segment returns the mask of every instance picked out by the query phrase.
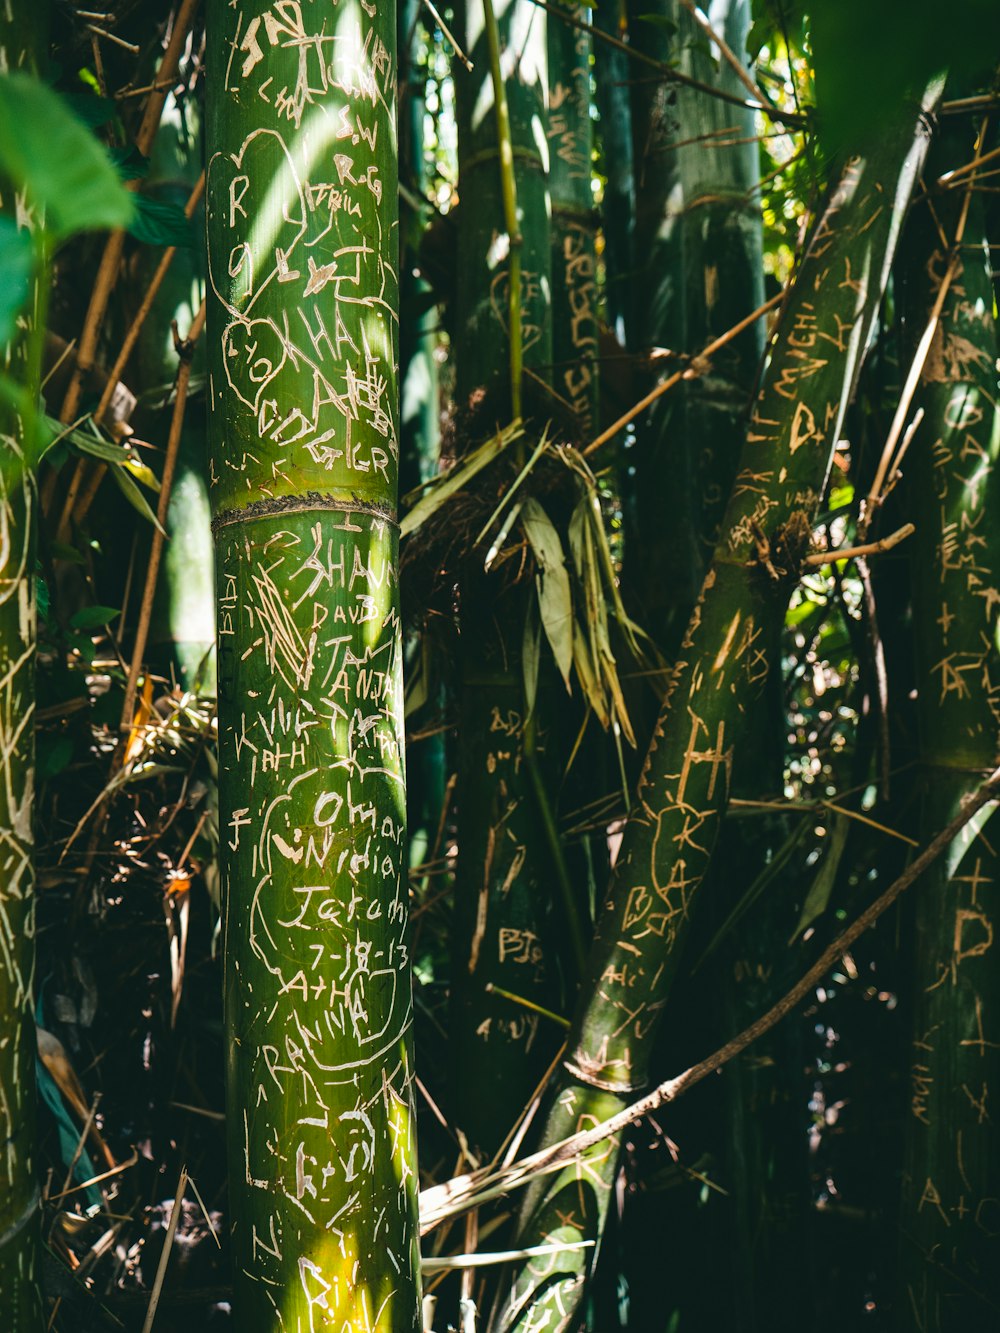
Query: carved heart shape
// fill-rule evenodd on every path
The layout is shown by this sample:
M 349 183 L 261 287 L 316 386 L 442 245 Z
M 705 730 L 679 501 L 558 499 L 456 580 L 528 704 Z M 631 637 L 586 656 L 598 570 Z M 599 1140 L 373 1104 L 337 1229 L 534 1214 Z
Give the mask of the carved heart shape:
M 225 329 L 222 340 L 222 349 L 226 376 L 232 389 L 241 400 L 256 413 L 263 393 L 280 371 L 286 359 L 286 349 L 271 320 L 260 320 L 234 322 Z
M 297 170 L 279 131 L 259 128 L 248 136 L 237 155 L 216 153 L 208 163 L 206 188 L 207 206 L 214 219 L 221 219 L 224 225 L 209 230 L 208 265 L 210 283 L 217 297 L 235 317 L 248 314 L 262 292 L 279 273 L 288 273 L 288 259 L 306 230 L 307 210 Z

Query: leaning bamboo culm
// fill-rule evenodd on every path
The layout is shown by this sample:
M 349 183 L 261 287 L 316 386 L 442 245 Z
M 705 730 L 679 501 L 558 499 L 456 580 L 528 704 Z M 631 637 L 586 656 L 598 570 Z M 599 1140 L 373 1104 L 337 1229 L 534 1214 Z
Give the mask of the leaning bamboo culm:
M 711 567 L 685 635 L 652 740 L 597 934 L 568 1046 L 564 1075 L 549 1114 L 544 1141 L 555 1141 L 627 1100 L 646 1081 L 653 1037 L 661 1021 L 694 903 L 712 853 L 727 802 L 732 764 L 747 714 L 770 672 L 769 645 L 801 569 L 831 457 L 873 328 L 902 218 L 926 150 L 928 133 L 922 111 L 910 104 L 867 151 L 849 159 L 814 229 L 787 300 L 766 379 L 759 395 Z M 613 1146 L 606 1143 L 574 1169 L 528 1193 L 517 1242 L 522 1245 L 599 1238 L 618 1162 Z M 553 1328 L 570 1328 L 586 1283 L 589 1251 L 572 1251 L 540 1268 L 527 1264 L 513 1276 L 499 1326 L 506 1329 L 537 1327 L 547 1311 Z M 929 106 L 940 92 L 936 82 L 923 99 Z

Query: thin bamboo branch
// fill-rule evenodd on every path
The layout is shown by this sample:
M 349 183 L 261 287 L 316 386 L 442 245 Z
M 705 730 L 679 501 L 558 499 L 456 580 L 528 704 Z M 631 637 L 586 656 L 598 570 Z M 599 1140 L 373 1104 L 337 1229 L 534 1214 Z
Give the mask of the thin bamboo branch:
M 94 37 L 107 40 L 134 55 L 139 55 L 141 47 L 123 39 L 101 27 L 89 23 L 84 26 Z
M 569 1020 L 553 1011 L 508 990 L 497 986 L 492 983 L 487 983 L 484 988 L 487 993 L 495 994 L 527 1010 L 538 1014 L 566 1029 L 570 1027 Z
M 691 0 L 680 0 L 683 6 L 702 30 L 719 49 L 720 53 L 746 89 L 751 99 L 766 106 L 771 106 L 770 101 L 750 77 L 746 68 L 732 50 L 721 33 L 717 31 L 703 11 Z
M 637 50 L 628 43 L 584 21 L 561 5 L 550 4 L 545 0 L 530 0 L 533 4 L 572 26 L 589 33 L 596 39 L 621 51 L 632 59 L 657 71 L 665 81 L 672 82 L 696 89 L 724 102 L 761 113 L 779 123 L 799 127 L 808 124 L 807 117 L 799 112 L 785 112 L 766 102 L 749 101 L 715 86 L 701 82 L 646 54 Z
M 160 261 L 150 280 L 141 304 L 126 334 L 115 362 L 109 373 L 101 398 L 93 415 L 97 423 L 102 421 L 153 303 L 176 255 L 176 246 L 166 248 Z M 107 470 L 106 464 L 98 460 L 82 460 L 78 462 L 64 505 L 57 533 L 57 540 L 64 542 L 68 540 L 72 522 L 82 523 L 89 512 Z M 204 170 L 195 185 L 184 208 L 185 217 L 191 219 L 204 191 L 205 175 Z
M 182 1167 L 169 1219 L 165 1237 L 150 1298 L 142 1328 L 142 1333 L 149 1333 L 152 1328 L 165 1279 L 167 1268 L 179 1221 L 188 1179 L 186 1167 Z
M 98 271 L 79 341 L 77 358 L 61 408 L 60 419 L 64 424 L 76 415 L 85 378 L 93 368 L 98 340 L 111 294 L 117 278 L 124 245 L 125 232 L 118 230 L 109 235 Z M 170 38 L 159 69 L 160 82 L 151 88 L 135 142 L 136 149 L 144 156 L 149 156 L 169 89 L 177 72 L 178 65 L 199 0 L 181 0 Z M 126 188 L 134 190 L 139 186 L 137 181 L 126 182 Z
M 132 721 L 138 678 L 143 664 L 164 541 L 163 536 L 185 414 L 194 347 L 204 327 L 206 308 L 204 300 L 191 324 L 186 340 L 180 342 L 174 325 L 174 338 L 180 360 L 176 381 L 176 393 L 166 451 L 157 509 L 158 527 L 154 529 L 121 717 L 120 730 L 124 736 Z M 123 751 L 120 743 L 116 754 L 120 764 Z
M 68 1167 L 60 1198 L 69 1190 L 77 1164 L 83 1152 L 86 1140 L 93 1127 L 102 1094 L 98 1092 L 94 1097 L 85 1120 L 74 1152 Z M 115 1165 L 113 1159 L 111 1164 Z
M 960 114 L 966 112 L 978 110 L 990 110 L 1000 105 L 1000 98 L 995 94 L 990 93 L 942 102 L 938 114 Z
M 971 172 L 976 172 L 977 168 L 987 162 L 1000 157 L 1000 146 L 979 156 L 974 157 L 970 162 L 944 173 L 938 177 L 937 185 L 950 186 L 959 178 Z
M 821 567 L 840 560 L 853 559 L 881 553 L 892 549 L 914 533 L 915 527 L 913 523 L 907 523 L 887 536 L 878 540 L 850 547 L 823 552 L 816 552 L 807 556 L 804 562 L 809 567 Z
M 682 380 L 690 380 L 701 374 L 708 359 L 783 300 L 785 294 L 782 290 L 706 346 L 696 359 L 682 371 L 675 372 L 636 403 L 581 451 L 585 458 L 610 440 L 621 430 L 648 408 L 657 399 Z
M 672 1079 L 667 1080 L 611 1118 L 497 1171 L 474 1173 L 422 1192 L 422 1233 L 468 1208 L 481 1204 L 580 1158 L 584 1152 L 675 1099 L 739 1054 L 795 1008 L 860 937 L 930 867 L 974 817 L 1000 795 L 1000 767 L 993 772 L 955 818 L 939 832 L 898 878 L 823 951 L 817 960 L 776 1004 L 716 1051 Z
M 472 72 L 474 68 L 473 62 L 463 50 L 431 0 L 420 0 L 453 50 L 468 71 Z

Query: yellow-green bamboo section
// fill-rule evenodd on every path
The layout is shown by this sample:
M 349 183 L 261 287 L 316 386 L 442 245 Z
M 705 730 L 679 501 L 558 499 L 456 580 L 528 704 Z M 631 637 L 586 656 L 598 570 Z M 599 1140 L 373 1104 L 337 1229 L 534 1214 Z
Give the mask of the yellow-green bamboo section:
M 419 1294 L 407 904 L 400 628 L 397 585 L 398 327 L 395 5 L 347 0 L 335 7 L 210 2 L 208 9 L 207 134 L 209 453 L 218 596 L 219 780 L 231 1215 L 234 1247 L 234 1319 L 240 1330 L 410 1333 L 417 1326 Z
M 40 1333 L 44 1326 L 40 1282 L 41 1216 L 36 1161 L 37 1143 L 34 998 L 35 966 L 35 881 L 34 844 L 36 615 L 36 491 L 34 471 L 34 421 L 6 398 L 0 398 L 0 1142 L 0 1326 L 12 1333 Z M 39 392 L 47 277 L 37 267 L 24 305 L 9 343 L 0 343 L 0 373 L 33 403 Z M 44 9 L 17 0 L 0 11 L 0 71 L 32 70 L 40 56 Z M 0 211 L 5 221 L 16 219 L 17 230 L 39 232 L 45 220 L 0 174 Z

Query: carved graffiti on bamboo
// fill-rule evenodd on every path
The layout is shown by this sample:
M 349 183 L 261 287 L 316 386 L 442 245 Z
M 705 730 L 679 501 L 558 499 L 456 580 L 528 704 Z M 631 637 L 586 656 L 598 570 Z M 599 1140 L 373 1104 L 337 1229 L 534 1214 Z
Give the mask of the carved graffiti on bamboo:
M 31 563 L 32 484 L 17 437 L 0 432 L 0 566 L 0 615 L 5 629 L 0 650 L 0 840 L 0 966 L 4 973 L 7 1036 L 22 1052 L 22 1060 L 7 1058 L 4 1068 L 15 1073 L 0 1089 L 0 1133 L 6 1146 L 0 1176 L 10 1190 L 21 1189 L 20 1178 L 25 1168 L 21 1153 L 29 1087 L 17 1077 L 26 1060 L 34 1060 L 34 1028 L 27 1023 L 32 1011 L 34 954 L 25 954 L 23 940 L 34 936 L 34 895 L 32 814 L 34 775 L 30 759 L 34 719 L 34 668 L 35 634 L 34 578 Z M 32 1051 L 23 1056 L 23 1044 L 30 1035 Z
M 540 274 L 532 270 L 521 268 L 521 300 L 520 313 L 522 352 L 526 353 L 542 340 L 547 315 L 548 303 L 548 293 L 543 285 Z M 510 269 L 502 268 L 492 278 L 489 290 L 490 310 L 506 336 L 509 331 L 510 299 Z
M 252 1092 L 242 1123 L 245 1184 L 256 1196 L 283 1200 L 282 1211 L 257 1211 L 242 1251 L 243 1270 L 281 1314 L 281 1285 L 296 1287 L 301 1329 L 364 1333 L 386 1326 L 393 1288 L 381 1288 L 374 1300 L 363 1273 L 373 1240 L 406 1282 L 411 1282 L 412 1082 L 405 1045 L 412 1018 L 407 937 L 400 625 L 395 567 L 398 536 L 390 503 L 397 473 L 395 182 L 384 182 L 378 160 L 393 136 L 395 70 L 368 0 L 349 13 L 277 0 L 262 12 L 233 5 L 223 87 L 233 105 L 258 107 L 258 127 L 212 155 L 207 167 L 208 279 L 218 334 L 209 386 L 211 411 L 228 413 L 211 478 L 216 495 L 220 689 L 230 708 L 220 719 L 220 765 L 238 778 L 243 800 L 222 814 L 225 898 L 234 884 L 251 886 L 245 917 L 226 929 L 240 932 L 257 979 L 237 978 L 236 1053 Z M 373 1182 L 388 1172 L 399 1188 L 370 1209 Z M 283 1123 L 286 1106 L 296 1107 L 295 1123 Z

